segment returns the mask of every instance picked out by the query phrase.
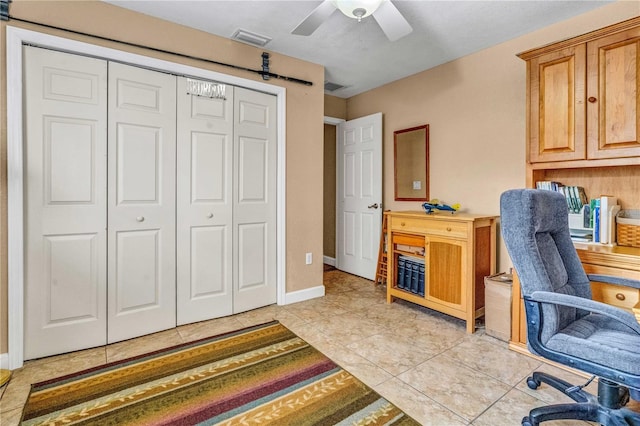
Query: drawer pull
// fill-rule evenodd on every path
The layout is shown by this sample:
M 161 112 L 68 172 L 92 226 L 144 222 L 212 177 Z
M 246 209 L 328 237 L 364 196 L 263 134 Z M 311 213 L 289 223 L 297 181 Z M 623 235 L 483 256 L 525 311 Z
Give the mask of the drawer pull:
M 451 227 L 447 227 L 446 230 L 447 232 L 451 232 L 452 228 Z
M 405 226 L 405 222 L 401 222 L 401 226 Z
M 615 297 L 617 297 L 615 298 L 621 301 L 624 301 L 626 299 L 625 295 L 621 293 L 617 293 Z

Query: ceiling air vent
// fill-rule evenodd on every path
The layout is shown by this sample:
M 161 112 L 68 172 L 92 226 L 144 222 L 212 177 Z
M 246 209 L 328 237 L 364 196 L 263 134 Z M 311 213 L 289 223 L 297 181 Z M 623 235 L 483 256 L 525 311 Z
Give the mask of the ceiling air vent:
M 342 85 L 328 81 L 324 83 L 324 90 L 329 91 L 331 92 L 342 88 L 346 86 Z
M 231 38 L 238 41 L 252 45 L 262 47 L 264 46 L 272 40 L 270 37 L 258 34 L 242 29 L 238 29 L 232 36 Z

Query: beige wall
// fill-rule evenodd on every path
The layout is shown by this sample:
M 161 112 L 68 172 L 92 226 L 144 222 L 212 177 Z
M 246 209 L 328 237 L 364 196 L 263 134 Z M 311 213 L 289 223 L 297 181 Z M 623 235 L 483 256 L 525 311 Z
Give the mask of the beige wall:
M 2 106 L 0 140 L 0 199 L 2 215 L 0 222 L 0 353 L 7 353 L 7 333 L 6 188 L 6 104 L 5 29 L 7 25 L 25 28 L 194 66 L 254 80 L 263 81 L 258 75 L 209 64 L 203 61 L 191 60 L 142 48 L 134 48 L 121 44 L 24 23 L 17 20 L 24 19 L 67 29 L 169 51 L 233 64 L 259 70 L 262 61 L 260 56 L 263 50 L 122 9 L 102 2 L 92 1 L 36 1 L 14 0 L 8 9 L 14 20 L 0 23 L 1 67 L 0 97 Z M 322 66 L 278 54 L 272 53 L 271 66 L 272 72 L 314 82 L 311 87 L 270 79 L 272 84 L 286 87 L 286 125 L 286 178 L 286 230 L 287 292 L 306 289 L 322 285 L 322 213 L 323 163 L 317 160 L 323 156 L 323 115 L 324 95 L 323 90 L 324 70 Z M 305 265 L 306 252 L 312 252 L 315 260 L 312 265 Z
M 393 131 L 425 124 L 430 124 L 430 196 L 449 203 L 461 203 L 463 209 L 474 213 L 499 214 L 499 196 L 506 189 L 525 186 L 525 62 L 514 56 L 519 52 L 584 33 L 640 15 L 640 2 L 621 1 L 490 48 L 353 97 L 347 100 L 347 118 L 353 119 L 377 112 L 383 112 L 384 175 L 383 194 L 385 209 L 400 210 L 421 208 L 418 202 L 395 202 L 393 191 Z M 499 270 L 505 270 L 512 265 L 501 243 L 499 249 Z
M 324 115 L 328 117 L 343 119 L 346 119 L 347 115 L 347 100 L 345 99 L 329 95 L 324 95 Z

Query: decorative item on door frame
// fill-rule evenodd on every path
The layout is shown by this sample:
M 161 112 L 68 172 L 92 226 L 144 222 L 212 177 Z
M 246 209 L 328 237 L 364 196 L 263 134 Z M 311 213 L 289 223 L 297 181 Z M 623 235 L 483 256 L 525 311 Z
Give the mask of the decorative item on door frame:
M 189 78 L 187 78 L 187 94 L 211 98 L 214 99 L 219 99 L 226 100 L 226 84 L 217 83 L 210 81 L 197 80 Z

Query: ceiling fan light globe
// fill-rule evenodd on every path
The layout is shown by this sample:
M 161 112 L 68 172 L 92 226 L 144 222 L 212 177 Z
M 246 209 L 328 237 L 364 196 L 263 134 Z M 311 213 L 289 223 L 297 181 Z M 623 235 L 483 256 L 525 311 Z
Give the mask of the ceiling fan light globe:
M 385 0 L 334 0 L 335 6 L 346 16 L 355 19 L 359 21 L 375 12 L 380 5 Z

